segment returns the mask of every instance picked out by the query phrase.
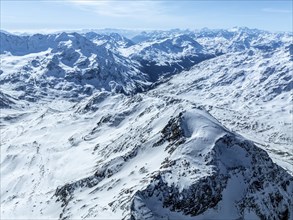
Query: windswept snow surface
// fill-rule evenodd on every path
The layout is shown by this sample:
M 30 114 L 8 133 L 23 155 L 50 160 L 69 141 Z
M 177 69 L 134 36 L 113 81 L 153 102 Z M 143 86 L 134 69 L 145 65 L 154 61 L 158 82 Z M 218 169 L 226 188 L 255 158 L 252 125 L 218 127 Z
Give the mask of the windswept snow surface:
M 123 219 L 127 220 L 154 219 L 293 219 L 293 165 L 292 84 L 293 60 L 292 33 L 277 34 L 246 28 L 236 28 L 231 30 L 171 31 L 144 32 L 130 40 L 115 33 L 63 33 L 48 35 L 16 36 L 1 32 L 0 108 L 1 174 L 1 219 Z

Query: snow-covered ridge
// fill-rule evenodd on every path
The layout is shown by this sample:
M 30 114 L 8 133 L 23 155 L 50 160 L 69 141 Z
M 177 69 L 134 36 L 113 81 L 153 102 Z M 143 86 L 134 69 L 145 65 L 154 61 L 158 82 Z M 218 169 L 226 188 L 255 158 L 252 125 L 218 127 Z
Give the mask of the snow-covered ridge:
M 70 34 L 64 33 L 53 35 L 14 36 L 1 33 L 1 54 L 1 72 L 1 83 L 5 87 L 11 81 L 15 82 L 13 86 L 15 90 L 20 90 L 28 94 L 19 94 L 22 96 L 32 96 L 33 100 L 44 94 L 40 94 L 45 90 L 51 90 L 53 94 L 57 89 L 57 93 L 74 98 L 75 97 L 83 94 L 88 95 L 97 89 L 104 89 L 108 91 L 121 92 L 128 94 L 137 91 L 143 91 L 148 84 L 147 75 L 143 73 L 139 70 L 139 64 L 111 51 L 104 46 L 98 45 L 80 34 L 74 33 Z
M 97 90 L 105 90 L 115 92 L 121 92 L 126 94 L 130 94 L 146 90 L 150 83 L 157 79 L 161 73 L 153 73 L 152 69 L 147 68 L 147 64 L 144 59 L 140 59 L 140 55 L 129 57 L 120 51 L 125 50 L 132 50 L 131 46 L 135 46 L 132 41 L 118 34 L 113 33 L 108 35 L 104 35 L 91 32 L 82 34 L 74 33 L 70 33 L 50 34 L 46 35 L 38 34 L 27 36 L 17 36 L 1 32 L 1 73 L 1 84 L 9 85 L 10 80 L 14 82 L 14 90 L 28 91 L 27 93 L 18 95 L 19 98 L 28 97 L 27 100 L 34 100 L 44 95 L 39 90 L 52 90 L 47 93 L 60 93 L 67 97 L 75 98 L 81 95 L 88 95 Z M 152 48 L 148 49 L 148 53 L 155 53 L 157 58 L 161 53 L 168 54 L 167 58 L 174 52 L 176 63 L 182 63 L 190 57 L 200 57 L 197 62 L 211 57 L 202 52 L 202 47 L 192 39 L 187 39 L 183 36 L 178 39 L 168 43 L 169 39 L 164 41 L 162 46 L 158 45 L 156 52 Z M 161 71 L 162 74 L 170 72 L 169 68 L 163 67 Z M 180 50 L 174 50 L 180 44 Z M 189 62 L 189 66 L 194 64 L 194 62 Z M 183 53 L 188 55 L 181 55 L 178 53 Z M 180 71 L 184 68 L 180 66 Z
M 79 99 L 98 90 L 103 90 L 128 94 L 144 91 L 150 88 L 150 84 L 155 83 L 163 77 L 173 75 L 190 68 L 200 62 L 211 59 L 224 53 L 234 53 L 251 50 L 250 54 L 261 51 L 268 52 L 284 47 L 288 48 L 292 56 L 292 44 L 290 40 L 293 35 L 289 33 L 277 34 L 245 28 L 240 28 L 233 30 L 220 30 L 182 31 L 178 30 L 145 32 L 131 40 L 116 33 L 104 34 L 92 32 L 84 33 L 77 33 L 37 34 L 26 36 L 17 36 L 1 31 L 1 52 L 1 73 L 0 82 L 5 90 L 11 86 L 9 82 L 13 82 L 13 91 L 28 91 L 24 94 L 18 93 L 19 98 L 27 97 L 27 100 L 36 100 L 40 97 L 44 97 L 43 90 L 50 90 L 50 94 L 60 93 L 67 97 Z M 145 36 L 143 40 L 137 41 L 141 36 Z

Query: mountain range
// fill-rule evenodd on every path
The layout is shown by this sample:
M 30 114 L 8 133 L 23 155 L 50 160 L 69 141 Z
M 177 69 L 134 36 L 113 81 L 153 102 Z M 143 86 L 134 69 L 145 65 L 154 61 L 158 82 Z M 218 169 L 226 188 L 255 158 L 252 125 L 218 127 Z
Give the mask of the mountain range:
M 122 219 L 126 220 L 153 219 L 293 219 L 293 118 L 292 92 L 293 52 L 292 33 L 272 33 L 256 29 L 235 28 L 227 30 L 195 30 L 145 31 L 131 35 L 121 29 L 116 33 L 101 31 L 64 32 L 51 34 L 17 35 L 0 31 L 0 86 L 1 166 L 1 218 L 6 219 Z

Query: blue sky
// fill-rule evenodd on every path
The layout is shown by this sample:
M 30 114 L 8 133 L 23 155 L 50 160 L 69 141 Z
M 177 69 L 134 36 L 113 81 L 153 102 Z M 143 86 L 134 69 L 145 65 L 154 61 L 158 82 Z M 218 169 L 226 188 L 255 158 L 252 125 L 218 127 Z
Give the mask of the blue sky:
M 98 0 L 32 0 L 28 1 L 24 0 L 1 0 L 1 29 L 9 31 L 48 31 L 86 29 L 113 28 L 136 29 L 161 29 L 182 28 L 197 29 L 205 27 L 212 28 L 231 28 L 237 26 L 244 26 L 272 31 L 292 31 L 292 1 L 282 1 L 278 0 L 244 1 L 231 0 L 227 1 L 202 1 L 194 0 L 184 1 L 168 0 L 164 1 L 154 0 L 150 1 Z

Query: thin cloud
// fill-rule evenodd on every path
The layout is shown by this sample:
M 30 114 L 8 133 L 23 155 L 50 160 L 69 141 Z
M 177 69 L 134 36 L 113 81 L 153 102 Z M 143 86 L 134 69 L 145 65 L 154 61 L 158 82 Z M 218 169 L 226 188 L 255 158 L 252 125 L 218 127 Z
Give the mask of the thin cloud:
M 103 16 L 116 17 L 123 17 L 140 18 L 144 18 L 150 16 L 158 16 L 165 15 L 165 11 L 160 2 L 154 1 L 134 1 L 100 0 L 96 1 L 84 0 L 69 0 L 69 2 L 77 6 L 83 10 L 91 11 Z
M 282 14 L 292 13 L 292 11 L 291 10 L 281 9 L 267 8 L 263 8 L 262 10 L 263 12 L 274 13 L 284 13 Z
M 16 19 L 17 17 L 16 16 L 6 15 L 1 15 L 1 18 L 4 19 Z

